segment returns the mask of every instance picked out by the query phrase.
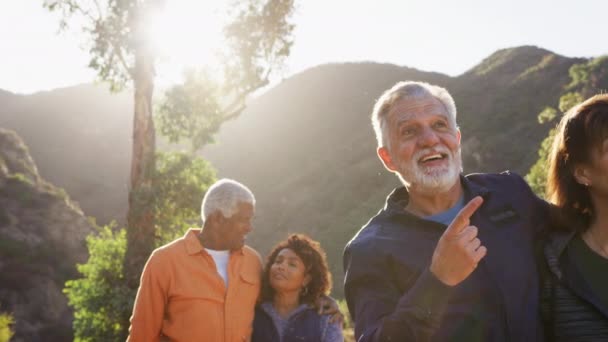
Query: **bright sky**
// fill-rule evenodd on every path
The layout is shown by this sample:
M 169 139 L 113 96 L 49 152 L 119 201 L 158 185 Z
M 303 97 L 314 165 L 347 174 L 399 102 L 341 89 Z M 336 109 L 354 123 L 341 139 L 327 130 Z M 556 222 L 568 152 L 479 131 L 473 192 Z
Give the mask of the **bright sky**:
M 443 0 L 296 0 L 294 44 L 284 77 L 316 65 L 330 62 L 363 61 L 387 62 L 455 76 L 464 72 L 498 49 L 523 45 L 535 45 L 569 57 L 594 57 L 607 54 L 605 16 L 608 11 L 608 0 Z M 42 8 L 42 0 L 0 0 L 0 89 L 18 93 L 29 93 L 93 81 L 96 73 L 86 67 L 89 58 L 77 30 L 57 35 L 58 17 Z M 209 47 L 220 44 L 221 20 L 210 3 L 220 4 L 227 0 L 168 0 L 168 29 L 157 30 L 157 35 L 170 52 L 159 70 L 162 82 L 167 83 L 176 79 L 182 66 L 213 60 Z M 177 39 L 170 32 L 191 32 L 183 39 Z

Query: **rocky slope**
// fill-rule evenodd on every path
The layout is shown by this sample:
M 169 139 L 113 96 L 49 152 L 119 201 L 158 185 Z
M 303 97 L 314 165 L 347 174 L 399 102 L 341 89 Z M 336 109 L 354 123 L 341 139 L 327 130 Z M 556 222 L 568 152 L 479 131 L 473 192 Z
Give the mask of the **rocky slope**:
M 75 264 L 85 262 L 87 255 L 84 241 L 86 236 L 93 231 L 93 227 L 78 207 L 70 200 L 65 192 L 42 179 L 38 173 L 37 168 L 22 140 L 13 132 L 0 128 L 0 304 L 3 311 L 11 312 L 16 322 L 14 329 L 16 333 L 11 341 L 72 341 L 71 327 L 72 315 L 62 290 L 65 281 L 76 276 Z

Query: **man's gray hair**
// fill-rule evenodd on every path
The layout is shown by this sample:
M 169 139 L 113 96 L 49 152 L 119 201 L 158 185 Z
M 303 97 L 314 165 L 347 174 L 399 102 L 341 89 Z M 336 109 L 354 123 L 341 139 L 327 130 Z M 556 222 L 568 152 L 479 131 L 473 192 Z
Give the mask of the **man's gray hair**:
M 397 83 L 391 88 L 387 90 L 379 97 L 374 106 L 372 114 L 372 123 L 376 136 L 378 147 L 386 147 L 390 149 L 388 134 L 387 116 L 394 104 L 401 100 L 419 100 L 434 97 L 444 105 L 449 115 L 450 123 L 457 128 L 456 121 L 457 110 L 453 99 L 447 90 L 441 87 L 422 82 L 412 81 L 403 81 Z
M 238 210 L 238 203 L 248 203 L 255 206 L 255 198 L 251 190 L 244 185 L 236 181 L 229 179 L 221 179 L 211 186 L 206 193 L 203 199 L 201 207 L 201 217 L 204 223 L 208 217 L 215 212 L 219 211 L 227 218 L 232 217 Z

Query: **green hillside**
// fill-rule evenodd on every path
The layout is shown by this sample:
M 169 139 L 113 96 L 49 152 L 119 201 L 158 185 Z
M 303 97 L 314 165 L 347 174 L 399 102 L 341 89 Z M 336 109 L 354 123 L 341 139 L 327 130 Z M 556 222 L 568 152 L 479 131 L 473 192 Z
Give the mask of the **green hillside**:
M 454 96 L 459 112 L 458 116 L 463 138 L 464 172 L 491 172 L 510 169 L 524 175 L 537 158 L 538 147 L 550 128 L 549 124 L 539 125 L 536 116 L 543 108 L 556 103 L 569 80 L 568 69 L 574 64 L 585 60 L 564 57 L 536 47 L 527 46 L 497 51 L 461 76 L 454 77 L 388 64 L 366 63 L 331 64 L 319 66 L 290 77 L 257 98 L 239 118 L 224 125 L 217 137 L 218 144 L 206 147 L 201 154 L 217 168 L 219 176 L 235 178 L 250 186 L 258 198 L 257 218 L 249 242 L 263 254 L 276 242 L 290 232 L 305 232 L 319 240 L 327 251 L 335 281 L 334 294 L 341 296 L 342 271 L 341 255 L 344 245 L 353 235 L 383 204 L 384 198 L 397 183 L 397 179 L 383 169 L 375 153 L 375 141 L 369 119 L 374 101 L 383 91 L 398 81 L 408 79 L 426 81 L 447 87 Z M 24 139 L 43 176 L 69 193 L 72 198 L 78 201 L 86 214 L 98 218 L 102 224 L 112 219 L 122 220 L 125 215 L 130 152 L 131 100 L 124 95 L 110 95 L 101 88 L 80 86 L 16 98 L 11 95 L 0 98 L 0 126 L 16 130 Z M 12 106 L 2 106 L 10 101 Z

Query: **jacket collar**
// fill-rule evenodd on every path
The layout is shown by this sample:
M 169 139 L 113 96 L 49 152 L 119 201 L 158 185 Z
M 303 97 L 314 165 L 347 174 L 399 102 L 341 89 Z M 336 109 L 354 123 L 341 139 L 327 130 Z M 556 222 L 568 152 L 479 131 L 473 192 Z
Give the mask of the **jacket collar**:
M 577 232 L 575 231 L 568 232 L 554 232 L 548 235 L 546 247 L 546 251 L 557 258 L 558 258 L 563 254 L 571 240 L 573 239 Z
M 387 198 L 384 210 L 393 213 L 406 213 L 405 209 L 409 201 L 409 194 L 405 186 L 401 186 L 394 189 Z M 467 176 L 460 174 L 460 182 L 462 182 L 465 199 L 465 203 L 474 197 L 479 195 L 485 198 L 491 194 L 492 190 L 482 185 L 473 182 L 468 179 Z
M 577 231 L 569 232 L 552 232 L 547 239 L 544 249 L 544 254 L 547 265 L 551 273 L 552 273 L 573 292 L 598 310 L 606 317 L 608 317 L 608 309 L 593 293 L 580 272 L 578 267 L 575 262 L 566 252 L 568 246 L 570 242 L 576 235 Z
M 548 268 L 558 279 L 562 279 L 563 276 L 562 265 L 560 265 L 560 258 L 566 250 L 569 243 L 573 238 L 576 234 L 576 232 L 554 232 L 549 234 L 544 244 L 543 252 Z

